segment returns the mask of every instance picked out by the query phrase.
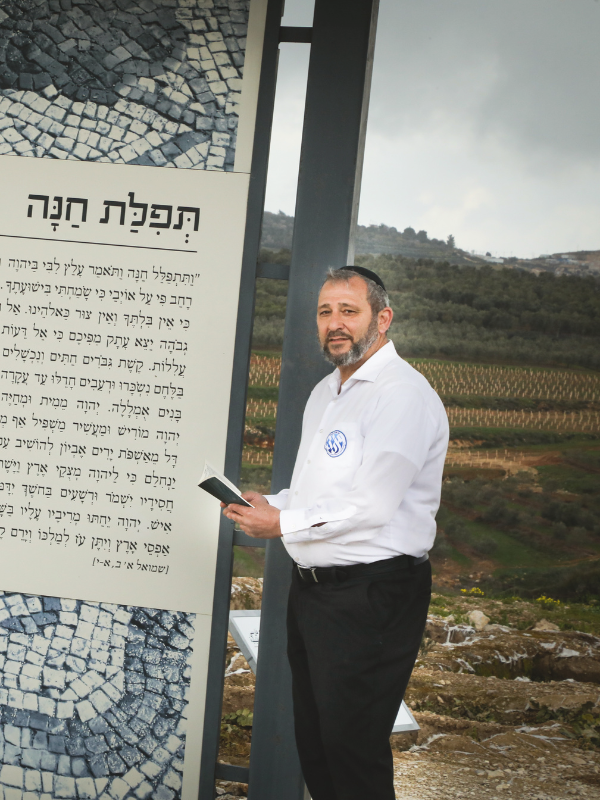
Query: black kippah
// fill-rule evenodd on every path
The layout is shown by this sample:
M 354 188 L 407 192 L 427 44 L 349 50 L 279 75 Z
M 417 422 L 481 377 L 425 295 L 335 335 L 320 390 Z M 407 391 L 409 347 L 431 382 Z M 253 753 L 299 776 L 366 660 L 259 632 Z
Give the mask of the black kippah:
M 386 293 L 386 290 L 382 280 L 376 273 L 366 268 L 358 266 L 345 266 L 341 268 L 347 271 L 354 272 L 361 276 L 366 278 L 372 281 L 382 288 Z

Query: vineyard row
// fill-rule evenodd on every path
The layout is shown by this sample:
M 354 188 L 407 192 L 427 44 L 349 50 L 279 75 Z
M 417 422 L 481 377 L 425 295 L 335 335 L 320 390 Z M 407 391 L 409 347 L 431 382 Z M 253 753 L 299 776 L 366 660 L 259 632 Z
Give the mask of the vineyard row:
M 553 400 L 600 401 L 600 374 L 565 370 L 539 369 L 434 362 L 426 361 L 416 361 L 412 365 L 426 377 L 438 394 L 445 396 L 458 395 L 493 397 L 506 397 Z M 271 357 L 253 356 L 250 373 L 250 386 L 276 387 L 279 383 L 280 359 Z
M 596 433 L 600 432 L 600 412 L 592 410 L 572 411 L 527 411 L 513 410 L 507 411 L 491 409 L 468 409 L 451 407 L 446 409 L 450 425 L 456 427 L 522 428 L 530 429 Z M 277 403 L 273 401 L 251 401 L 247 405 L 247 417 L 272 418 L 276 416 Z

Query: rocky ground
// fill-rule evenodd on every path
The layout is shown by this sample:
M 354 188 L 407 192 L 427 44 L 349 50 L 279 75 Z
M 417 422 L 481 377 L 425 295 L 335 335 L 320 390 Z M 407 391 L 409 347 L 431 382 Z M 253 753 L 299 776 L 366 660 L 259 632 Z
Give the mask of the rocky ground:
M 491 799 L 515 797 L 524 800 L 562 800 L 600 797 L 600 642 L 594 622 L 580 620 L 588 632 L 567 629 L 573 616 L 587 617 L 581 608 L 568 609 L 516 600 L 506 603 L 475 596 L 434 595 L 423 645 L 405 698 L 420 726 L 418 734 L 398 734 L 393 737 L 397 800 L 440 800 L 471 797 Z M 233 640 L 229 641 L 221 748 L 221 760 L 237 764 L 248 763 L 255 678 Z M 259 608 L 262 581 L 241 577 L 233 581 L 232 608 Z M 246 786 L 220 782 L 217 791 L 224 798 L 245 796 Z

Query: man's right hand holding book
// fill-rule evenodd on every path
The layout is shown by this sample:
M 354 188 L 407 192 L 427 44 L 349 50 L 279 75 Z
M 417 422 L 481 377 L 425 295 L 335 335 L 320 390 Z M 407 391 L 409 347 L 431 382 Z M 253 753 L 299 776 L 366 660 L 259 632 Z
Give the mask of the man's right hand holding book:
M 279 520 L 280 516 L 280 510 L 270 505 L 264 496 L 254 491 L 249 491 L 242 494 L 242 498 L 254 507 L 243 506 L 235 503 L 227 504 L 221 503 L 221 507 L 224 509 L 223 514 L 238 525 L 249 537 L 269 539 L 282 537 Z

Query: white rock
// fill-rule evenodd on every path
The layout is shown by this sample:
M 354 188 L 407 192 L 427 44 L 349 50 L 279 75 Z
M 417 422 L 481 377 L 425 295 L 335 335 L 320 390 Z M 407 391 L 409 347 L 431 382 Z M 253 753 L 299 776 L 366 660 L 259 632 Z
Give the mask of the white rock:
M 533 630 L 538 631 L 559 631 L 560 629 L 558 625 L 552 623 L 545 619 L 541 619 L 533 628 Z
M 469 613 L 468 618 L 469 622 L 472 624 L 476 631 L 483 631 L 486 626 L 490 621 L 489 617 L 486 616 L 482 611 L 478 610 L 474 610 Z
M 559 654 L 558 652 L 558 657 L 563 658 L 567 658 L 580 656 L 580 652 L 572 649 L 564 648 Z

